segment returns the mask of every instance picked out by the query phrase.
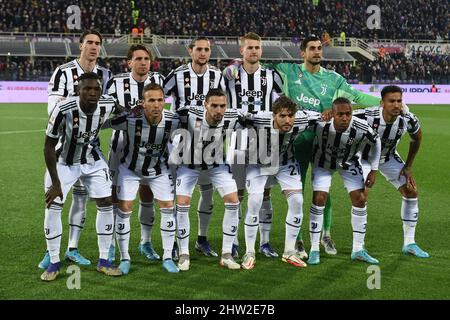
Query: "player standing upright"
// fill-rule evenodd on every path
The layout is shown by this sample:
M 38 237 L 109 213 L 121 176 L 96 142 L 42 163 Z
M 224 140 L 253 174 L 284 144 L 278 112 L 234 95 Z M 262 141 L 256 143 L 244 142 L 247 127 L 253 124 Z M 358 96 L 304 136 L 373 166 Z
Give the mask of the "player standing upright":
M 354 110 L 354 116 L 366 120 L 373 129 L 377 132 L 381 140 L 381 154 L 379 170 L 384 177 L 399 191 L 402 196 L 401 212 L 401 218 L 403 222 L 404 242 L 402 250 L 404 254 L 410 254 L 422 258 L 428 258 L 429 254 L 421 249 L 415 242 L 415 231 L 418 219 L 418 193 L 416 184 L 412 175 L 412 168 L 415 157 L 419 150 L 422 139 L 422 131 L 418 119 L 413 113 L 409 112 L 402 114 L 402 89 L 397 86 L 385 86 L 381 92 L 382 102 L 380 106 L 364 109 Z M 396 149 L 401 137 L 407 132 L 411 138 L 408 155 L 405 163 L 401 158 Z M 365 178 L 370 170 L 368 162 L 368 155 L 370 148 L 367 146 L 362 155 L 362 166 Z M 368 192 L 366 188 L 366 197 Z
M 261 66 L 260 61 L 262 54 L 262 46 L 261 37 L 253 32 L 249 32 L 240 39 L 240 52 L 243 58 L 243 62 L 236 71 L 236 78 L 225 81 L 227 90 L 228 100 L 229 107 L 238 110 L 244 114 L 249 113 L 255 113 L 261 111 L 271 111 L 273 102 L 279 94 L 282 94 L 283 83 L 279 74 L 273 69 Z M 264 197 L 260 212 L 259 224 L 260 228 L 260 252 L 266 256 L 274 258 L 279 256 L 272 248 L 269 242 L 270 231 L 273 213 L 270 195 L 270 188 L 265 190 Z M 243 164 L 235 164 L 232 166 L 233 176 L 237 183 L 239 198 L 241 202 L 244 196 L 245 185 L 246 181 L 246 166 Z M 239 244 L 236 236 L 233 255 L 237 258 L 238 246 Z M 239 217 L 243 217 L 241 207 Z
M 151 83 L 163 85 L 164 77 L 160 74 L 156 72 L 150 72 L 152 57 L 151 53 L 148 48 L 139 44 L 130 46 L 127 55 L 128 62 L 131 72 L 120 74 L 113 77 L 109 82 L 107 86 L 107 92 L 117 100 L 120 105 L 128 109 L 131 109 L 138 105 L 142 104 L 144 86 Z M 140 185 L 139 192 L 140 197 L 139 210 L 139 218 L 141 229 L 141 239 L 138 250 L 149 260 L 154 261 L 160 258 L 153 248 L 151 240 L 151 234 L 154 221 L 154 214 L 153 195 L 148 185 Z M 117 199 L 116 195 L 117 177 L 117 172 L 124 144 L 123 135 L 122 131 L 113 131 L 110 145 L 109 158 L 109 166 L 113 183 L 112 193 L 115 218 L 117 211 Z M 114 238 L 110 248 L 109 260 L 114 260 L 114 255 L 115 249 Z
M 73 60 L 56 68 L 50 80 L 48 87 L 48 114 L 51 114 L 56 104 L 60 101 L 77 94 L 78 81 L 80 76 L 86 72 L 92 72 L 97 73 L 102 82 L 103 93 L 106 93 L 106 85 L 111 76 L 111 72 L 107 69 L 97 65 L 97 58 L 99 57 L 102 43 L 102 36 L 97 30 L 86 30 L 80 37 L 80 56 Z M 80 183 L 76 183 L 73 189 L 72 202 L 69 213 L 69 233 L 68 248 L 65 257 L 67 259 L 81 265 L 89 265 L 90 261 L 82 256 L 78 250 L 78 242 L 85 223 L 86 205 L 89 199 L 86 188 Z M 49 266 L 50 259 L 48 251 L 39 265 L 40 268 L 45 269 Z
M 206 96 L 210 89 L 217 88 L 225 90 L 224 80 L 220 70 L 208 64 L 211 54 L 211 48 L 210 41 L 205 37 L 198 37 L 193 40 L 189 46 L 189 54 L 192 59 L 190 63 L 183 65 L 176 69 L 170 72 L 164 82 L 164 90 L 167 95 L 172 95 L 174 100 L 171 111 L 179 113 L 194 106 L 199 107 L 203 107 Z M 198 236 L 195 246 L 197 250 L 208 256 L 218 257 L 217 253 L 212 249 L 207 238 L 207 234 L 213 208 L 213 187 L 210 180 L 203 174 L 199 178 L 200 197 L 198 207 Z

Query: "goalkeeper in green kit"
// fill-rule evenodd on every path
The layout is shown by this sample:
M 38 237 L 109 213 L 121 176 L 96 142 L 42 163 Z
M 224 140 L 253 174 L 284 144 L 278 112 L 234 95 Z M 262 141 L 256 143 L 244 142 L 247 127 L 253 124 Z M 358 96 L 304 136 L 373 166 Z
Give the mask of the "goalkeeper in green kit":
M 304 61 L 302 64 L 290 63 L 264 64 L 268 67 L 276 69 L 283 79 L 284 83 L 283 91 L 286 95 L 297 103 L 301 108 L 321 112 L 331 108 L 333 100 L 339 97 L 344 97 L 358 104 L 366 106 L 376 106 L 380 104 L 380 98 L 365 94 L 352 87 L 346 82 L 345 78 L 332 70 L 328 70 L 320 66 L 322 58 L 322 45 L 320 39 L 316 36 L 310 35 L 301 42 L 300 53 Z M 306 130 L 298 137 L 294 143 L 295 151 L 295 157 L 300 162 L 301 175 L 304 191 L 307 170 L 312 157 L 312 145 L 314 140 L 315 134 Z M 331 202 L 330 196 L 328 196 L 327 202 L 324 213 L 324 225 L 321 243 L 324 247 L 327 254 L 335 255 L 337 251 L 331 237 L 331 223 L 332 219 Z M 303 240 L 300 232 L 297 244 L 297 251 L 302 259 L 306 259 L 308 256 L 305 250 Z M 224 75 L 229 78 L 233 79 L 235 64 L 225 68 Z

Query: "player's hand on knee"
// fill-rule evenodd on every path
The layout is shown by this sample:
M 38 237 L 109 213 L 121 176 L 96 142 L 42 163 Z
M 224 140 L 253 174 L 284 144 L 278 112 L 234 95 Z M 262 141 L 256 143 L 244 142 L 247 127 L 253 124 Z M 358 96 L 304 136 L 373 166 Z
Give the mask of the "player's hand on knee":
M 366 181 L 365 180 L 365 185 L 367 188 L 371 188 L 375 183 L 376 179 L 376 171 L 372 170 L 368 175 Z
M 49 208 L 52 202 L 58 197 L 60 197 L 61 201 L 63 201 L 63 195 L 61 187 L 59 184 L 55 184 L 57 185 L 52 185 L 49 189 L 45 194 L 45 197 L 46 207 Z

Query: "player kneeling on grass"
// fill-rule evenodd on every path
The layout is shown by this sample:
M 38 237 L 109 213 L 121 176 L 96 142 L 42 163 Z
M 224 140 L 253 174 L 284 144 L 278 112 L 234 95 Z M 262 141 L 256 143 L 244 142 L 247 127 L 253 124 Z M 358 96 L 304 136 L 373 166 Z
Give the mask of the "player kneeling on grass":
M 44 225 L 47 247 L 50 257 L 50 264 L 41 276 L 42 281 L 51 281 L 57 278 L 60 268 L 60 249 L 62 230 L 61 215 L 64 202 L 68 193 L 79 178 L 88 191 L 90 197 L 96 200 L 97 208 L 96 228 L 98 237 L 99 257 L 97 270 L 111 276 L 119 276 L 123 273 L 108 261 L 108 251 L 112 237 L 114 221 L 111 194 L 111 182 L 108 172 L 108 167 L 96 140 L 102 126 L 116 106 L 115 100 L 108 96 L 101 97 L 101 81 L 95 73 L 85 73 L 79 77 L 79 97 L 69 98 L 57 104 L 50 116 L 47 127 L 44 153 L 47 170 L 45 177 L 45 197 L 46 205 Z M 58 143 L 58 149 L 54 149 Z
M 285 224 L 285 246 L 282 261 L 298 267 L 307 267 L 295 249 L 296 240 L 301 226 L 303 215 L 302 209 L 303 205 L 302 184 L 300 174 L 300 167 L 294 156 L 293 143 L 299 134 L 320 120 L 321 114 L 317 112 L 298 110 L 296 103 L 287 97 L 281 96 L 273 103 L 272 112 L 259 112 L 255 114 L 248 113 L 245 119 L 245 123 L 249 128 L 249 133 L 254 132 L 254 137 L 250 136 L 249 157 L 249 163 L 246 174 L 246 186 L 248 194 L 248 207 L 245 222 L 246 253 L 243 258 L 242 267 L 248 270 L 253 268 L 255 264 L 255 243 L 259 222 L 259 212 L 263 202 L 264 192 L 267 182 L 271 186 L 278 182 L 288 203 L 288 209 Z M 257 154 L 261 157 L 265 157 L 270 149 L 270 158 L 252 159 L 253 155 Z M 272 142 L 268 146 L 267 141 Z
M 323 212 L 331 184 L 332 176 L 335 171 L 339 172 L 352 202 L 351 221 L 353 232 L 353 246 L 351 259 L 364 261 L 373 264 L 378 264 L 378 260 L 370 256 L 364 247 L 364 240 L 366 231 L 367 217 L 365 187 L 372 187 L 375 182 L 381 147 L 381 142 L 376 132 L 363 120 L 352 116 L 352 107 L 350 101 L 345 98 L 336 98 L 332 104 L 333 118 L 327 122 L 323 121 L 319 122 L 312 127 L 312 131 L 316 133 L 316 137 L 313 147 L 313 170 L 312 175 L 313 199 L 310 211 L 310 226 L 311 248 L 308 264 L 315 265 L 320 263 L 319 245 L 323 222 Z M 360 150 L 367 144 L 371 146 L 369 158 L 370 170 L 365 181 L 359 159 Z
M 134 200 L 140 184 L 150 187 L 159 205 L 161 213 L 161 220 L 160 227 L 164 251 L 163 260 L 163 266 L 168 272 L 175 273 L 180 271 L 172 259 L 172 247 L 174 242 L 176 228 L 174 212 L 174 187 L 168 164 L 168 150 L 167 146 L 170 140 L 172 132 L 178 127 L 179 121 L 177 115 L 164 109 L 164 94 L 161 86 L 153 83 L 145 86 L 143 90 L 143 114 L 137 115 L 132 115 L 125 114 L 109 121 L 112 128 L 116 130 L 122 130 L 125 134 L 124 145 L 119 147 L 123 150 L 123 155 L 119 169 L 116 192 L 118 200 L 118 213 L 116 217 L 115 231 L 121 257 L 120 270 L 127 275 L 131 267 L 129 254 L 130 226 L 130 219 Z
M 381 106 L 356 110 L 353 115 L 367 121 L 372 128 L 376 131 L 381 138 L 381 155 L 379 169 L 380 173 L 402 194 L 401 217 L 403 222 L 404 240 L 404 244 L 402 250 L 403 254 L 410 254 L 422 258 L 428 258 L 429 254 L 421 249 L 415 242 L 415 230 L 418 219 L 418 198 L 417 188 L 411 172 L 414 159 L 419 150 L 422 139 L 422 133 L 419 122 L 415 115 L 410 112 L 402 113 L 402 89 L 397 86 L 385 86 L 381 93 L 382 99 Z M 410 136 L 411 140 L 407 159 L 405 164 L 396 150 L 396 148 L 401 138 L 407 131 Z M 368 153 L 370 148 L 368 147 L 363 151 L 362 158 L 362 167 L 366 178 L 371 167 L 368 163 Z M 368 190 L 366 188 L 366 198 L 368 194 Z

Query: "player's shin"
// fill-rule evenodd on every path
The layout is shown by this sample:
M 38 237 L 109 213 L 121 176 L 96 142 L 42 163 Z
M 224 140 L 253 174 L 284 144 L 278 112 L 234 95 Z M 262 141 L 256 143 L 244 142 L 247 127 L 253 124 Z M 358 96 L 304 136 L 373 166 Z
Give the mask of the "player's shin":
M 295 251 L 295 245 L 298 234 L 302 223 L 303 215 L 303 208 L 302 210 L 303 202 L 303 196 L 301 191 L 292 191 L 287 194 L 288 209 L 287 216 L 285 222 L 285 228 L 286 226 L 285 235 L 285 246 L 284 253 Z
M 259 222 L 259 211 L 261 207 L 263 199 L 263 193 L 248 193 L 248 205 L 247 212 L 245 220 L 245 225 L 244 229 L 245 231 L 246 253 L 255 253 L 255 246 L 256 238 L 258 230 Z
M 199 185 L 200 192 L 200 196 L 198 206 L 198 230 L 199 242 L 202 238 L 206 240 L 208 229 L 210 223 L 211 215 L 213 211 L 213 192 L 214 190 L 212 184 L 206 185 Z
M 112 206 L 101 207 L 97 206 L 96 228 L 98 239 L 99 255 L 100 259 L 108 259 L 108 252 L 111 241 L 114 228 L 113 210 Z
M 404 240 L 404 246 L 415 243 L 415 229 L 417 224 L 419 211 L 418 206 L 418 198 L 408 198 L 402 197 L 401 214 L 401 218 L 403 222 Z
M 351 222 L 353 231 L 353 252 L 357 252 L 363 249 L 365 236 L 366 232 L 367 216 L 367 210 L 366 206 L 362 208 L 352 206 L 351 218 Z
M 87 190 L 84 186 L 78 183 L 73 186 L 72 201 L 69 213 L 69 235 L 68 248 L 77 248 L 81 232 L 84 226 L 86 214 L 86 208 L 89 198 Z
M 320 235 L 322 230 L 323 222 L 323 215 L 324 207 L 322 206 L 317 206 L 313 204 L 312 203 L 310 210 L 310 227 L 309 232 L 310 230 L 311 247 L 311 251 L 319 251 Z
M 50 208 L 45 210 L 44 228 L 46 241 L 51 263 L 56 263 L 60 261 L 60 256 L 59 258 L 61 241 L 62 229 L 62 222 L 61 220 L 62 206 L 53 202 L 50 206 Z
M 222 256 L 227 253 L 232 253 L 232 247 L 234 239 L 236 236 L 238 221 L 239 221 L 238 217 L 238 213 L 239 203 L 225 203 L 225 210 L 222 227 L 223 229 Z
M 146 202 L 140 201 L 139 211 L 138 216 L 139 214 L 139 218 L 141 230 L 141 242 L 139 243 L 143 244 L 151 241 L 151 235 L 154 222 L 154 217 L 155 215 L 154 210 L 154 206 L 153 202 Z
M 131 212 L 124 212 L 118 208 L 117 212 L 115 228 L 115 232 L 118 245 L 121 257 L 121 260 L 130 260 L 129 251 L 130 229 L 130 220 Z
M 160 208 L 161 215 L 160 228 L 161 232 L 162 244 L 164 252 L 163 255 L 163 260 L 172 258 L 172 250 L 175 239 L 176 226 L 175 219 L 174 211 L 174 207 L 167 208 Z
M 189 242 L 190 228 L 189 213 L 190 205 L 176 205 L 177 215 L 177 236 L 179 245 L 180 255 L 189 255 Z
M 272 218 L 273 212 L 271 200 L 270 196 L 266 196 L 263 198 L 263 202 L 261 208 L 259 212 L 259 216 L 260 238 L 260 245 L 264 244 L 269 243 L 270 238 L 270 234 L 272 223 Z

